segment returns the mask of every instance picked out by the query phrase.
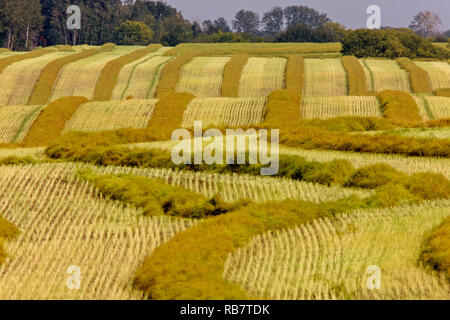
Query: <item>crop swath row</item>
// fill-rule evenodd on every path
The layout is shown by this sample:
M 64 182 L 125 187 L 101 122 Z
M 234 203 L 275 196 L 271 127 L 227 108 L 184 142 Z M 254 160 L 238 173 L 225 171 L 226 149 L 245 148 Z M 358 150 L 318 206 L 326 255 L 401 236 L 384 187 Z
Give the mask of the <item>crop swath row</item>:
M 314 202 L 318 203 L 326 201 L 331 201 L 352 195 L 357 195 L 363 197 L 370 196 L 371 192 L 359 189 L 345 188 L 334 186 L 330 187 L 312 183 L 295 181 L 288 179 L 265 177 L 242 175 L 235 175 L 200 172 L 177 172 L 167 169 L 134 168 L 120 167 L 115 167 L 97 168 L 90 166 L 86 166 L 104 174 L 115 174 L 124 173 L 143 176 L 151 178 L 158 178 L 163 180 L 172 185 L 181 186 L 195 192 L 203 194 L 207 197 L 212 197 L 217 194 L 228 203 L 242 199 L 250 199 L 255 202 L 276 201 L 288 199 L 295 199 Z
M 273 90 L 282 89 L 285 87 L 285 71 L 287 63 L 287 59 L 283 58 L 250 58 L 247 63 L 243 68 L 239 85 L 239 97 L 244 98 L 266 98 Z
M 385 90 L 393 90 L 411 92 L 411 88 L 409 74 L 401 68 L 397 61 L 381 59 L 365 59 L 361 60 L 365 71 L 369 91 L 375 91 L 377 92 Z
M 86 103 L 80 106 L 72 118 L 67 122 L 65 131 L 93 131 L 112 130 L 124 128 L 134 128 L 138 129 L 147 127 L 154 110 L 157 100 L 125 100 L 123 101 L 93 102 Z
M 302 99 L 301 114 L 301 119 L 325 119 L 342 116 L 380 117 L 382 116 L 378 99 L 375 97 L 353 96 L 345 96 L 341 97 L 305 97 Z
M 449 201 L 407 207 L 364 212 L 341 216 L 336 219 L 318 220 L 310 224 L 288 230 L 268 233 L 257 237 L 245 247 L 232 254 L 227 261 L 224 274 L 228 280 L 239 283 L 254 296 L 288 300 L 305 299 L 450 299 L 450 285 L 444 277 L 427 271 L 417 263 L 423 241 L 428 233 L 446 217 L 450 215 Z M 373 264 L 381 269 L 381 290 L 368 290 L 366 269 Z
M 340 59 L 304 59 L 304 66 L 305 73 L 304 77 L 305 85 L 303 92 L 303 96 L 343 96 L 347 95 L 347 75 Z
M 437 119 L 441 119 L 450 118 L 450 98 L 446 97 L 426 96 L 421 97 L 414 97 L 419 107 L 420 113 L 424 120 Z
M 32 124 L 39 114 L 39 113 L 43 106 L 7 106 L 5 107 L 0 107 L 0 143 L 6 143 L 21 142 L 25 137 Z
M 186 128 L 192 128 L 194 124 L 194 121 L 203 121 L 203 126 L 216 126 L 220 127 L 225 126 L 236 127 L 260 124 L 264 119 L 266 99 L 262 98 L 196 98 L 188 106 L 185 112 L 182 126 Z
M 434 119 L 434 115 L 431 111 L 429 107 L 428 101 L 422 96 L 413 96 L 417 105 L 419 109 L 420 117 L 421 115 L 422 120 L 427 121 L 431 121 L 429 120 Z
M 429 97 L 425 97 L 425 98 L 428 102 L 429 107 L 435 118 L 438 119 L 450 118 L 450 98 L 446 97 L 435 97 L 431 96 Z
M 11 258 L 0 267 L 0 299 L 138 299 L 143 298 L 141 293 L 133 289 L 131 285 L 133 274 L 144 258 L 154 249 L 191 225 L 190 221 L 173 219 L 166 217 L 144 217 L 140 211 L 102 198 L 90 184 L 77 181 L 74 177 L 73 165 L 45 165 L 24 167 L 0 167 L 0 211 L 3 217 L 12 222 L 22 231 L 16 240 L 6 243 L 6 249 Z M 81 267 L 81 290 L 69 290 L 66 284 L 70 274 L 66 273 L 67 268 L 72 265 Z
M 24 54 L 25 52 L 9 51 L 0 51 L 0 59 L 12 56 Z
M 0 75 L 0 105 L 23 105 L 27 104 L 28 100 L 37 81 L 42 71 L 48 63 L 56 59 L 68 56 L 74 53 L 66 52 L 52 52 L 36 58 L 28 59 L 12 64 L 5 69 Z
M 430 77 L 433 90 L 444 88 L 450 88 L 450 66 L 447 62 L 424 61 L 415 61 L 413 62 L 423 69 L 428 73 Z
M 131 97 L 135 99 L 149 99 L 155 97 L 155 91 L 159 76 L 162 69 L 166 62 L 172 58 L 162 55 L 172 48 L 166 47 L 159 50 L 123 67 L 120 72 L 118 77 L 118 81 L 114 89 L 112 99 L 115 100 L 122 100 Z
M 204 43 L 184 43 L 177 46 L 167 54 L 175 56 L 181 53 L 182 54 L 194 52 L 202 54 L 219 55 L 247 54 L 261 56 L 270 56 L 296 54 L 307 55 L 332 55 L 334 56 L 339 55 L 342 48 L 342 44 L 335 42 L 337 43 L 213 43 L 205 45 Z
M 412 174 L 420 172 L 426 172 L 441 173 L 450 180 L 450 159 L 446 158 L 420 157 L 409 157 L 398 155 L 376 154 L 339 151 L 309 150 L 305 150 L 293 148 L 280 147 L 280 155 L 294 155 L 302 157 L 309 161 L 328 162 L 338 159 L 348 160 L 354 167 L 358 168 L 379 163 L 385 163 L 396 169 L 408 174 Z M 159 149 L 171 151 L 178 142 L 166 141 L 157 141 L 159 142 L 138 143 L 125 145 L 125 146 L 145 149 Z
M 223 73 L 225 66 L 230 59 L 230 57 L 197 57 L 183 66 L 180 76 L 176 91 L 179 92 L 188 92 L 198 97 L 220 97 L 223 78 Z
M 139 47 L 120 46 L 114 48 L 110 51 L 104 51 L 87 58 L 75 61 L 63 67 L 59 74 L 58 79 L 53 89 L 53 93 L 49 101 L 53 101 L 66 96 L 82 96 L 92 100 L 96 83 L 103 69 L 108 62 L 126 54 Z
M 404 172 L 410 174 L 421 172 L 426 172 L 441 173 L 450 180 L 450 159 L 446 158 L 416 157 L 408 157 L 397 155 L 376 154 L 336 151 L 310 150 L 305 150 L 289 148 L 280 148 L 280 154 L 287 154 L 300 156 L 310 161 L 328 162 L 337 159 L 342 159 L 350 161 L 356 168 L 358 168 L 379 163 L 385 163 L 396 169 Z

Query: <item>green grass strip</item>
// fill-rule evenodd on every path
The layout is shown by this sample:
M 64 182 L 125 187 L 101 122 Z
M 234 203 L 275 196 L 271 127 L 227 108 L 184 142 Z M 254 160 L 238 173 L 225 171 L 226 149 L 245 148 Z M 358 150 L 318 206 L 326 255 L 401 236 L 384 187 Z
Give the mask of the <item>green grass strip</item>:
M 424 107 L 426 111 L 429 118 L 433 120 L 434 118 L 435 120 L 435 117 L 432 111 L 431 110 L 428 100 L 427 101 L 426 97 L 422 96 L 421 98 L 424 104 Z

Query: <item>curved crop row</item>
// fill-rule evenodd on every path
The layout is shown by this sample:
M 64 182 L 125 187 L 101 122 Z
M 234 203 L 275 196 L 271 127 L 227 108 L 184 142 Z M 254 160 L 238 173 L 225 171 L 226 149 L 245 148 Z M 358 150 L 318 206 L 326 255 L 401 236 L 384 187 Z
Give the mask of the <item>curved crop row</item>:
M 244 98 L 266 98 L 271 92 L 285 88 L 285 78 L 287 59 L 283 58 L 250 58 L 242 70 L 241 77 L 239 84 L 239 97 Z
M 304 58 L 300 55 L 289 55 L 285 57 L 288 59 L 286 67 L 285 78 L 285 85 L 286 89 L 296 92 L 300 95 L 302 94 L 304 81 Z
M 108 62 L 116 59 L 121 56 L 128 54 L 131 51 L 136 49 L 135 47 L 104 45 L 104 50 L 90 57 L 72 62 L 64 66 L 59 73 L 58 78 L 54 86 L 50 101 L 53 101 L 66 96 L 83 96 L 88 99 L 92 99 L 94 94 L 95 86 L 103 69 Z
M 447 63 L 439 61 L 414 61 L 414 63 L 427 72 L 431 80 L 431 83 L 433 90 L 448 88 L 450 88 L 450 65 Z
M 176 92 L 176 87 L 179 81 L 180 77 L 181 71 L 184 65 L 194 59 L 194 58 L 200 54 L 196 52 L 187 51 L 189 52 L 182 53 L 175 58 L 166 63 L 162 70 L 156 91 L 156 97 L 159 98 L 163 97 L 164 95 L 171 94 Z
M 162 45 L 156 44 L 152 44 L 142 49 L 135 50 L 114 60 L 108 62 L 104 67 L 95 85 L 95 90 L 93 96 L 93 101 L 101 101 L 110 100 L 113 94 L 113 91 L 117 83 L 119 75 L 121 70 L 124 66 L 142 58 L 143 57 L 156 51 L 162 47 Z
M 325 219 L 282 231 L 270 232 L 256 237 L 244 248 L 234 252 L 228 257 L 224 273 L 225 278 L 242 286 L 249 294 L 259 297 L 288 300 L 333 299 L 365 300 L 370 299 L 391 299 L 395 300 L 412 299 L 450 299 L 450 284 L 436 274 L 430 274 L 416 262 L 417 254 L 420 250 L 423 234 L 429 231 L 450 213 L 448 201 L 421 205 L 370 211 L 361 211 L 354 214 L 341 216 L 336 219 Z M 374 265 L 381 269 L 379 290 L 370 290 L 367 284 L 371 277 L 367 272 L 368 267 Z
M 326 119 L 338 117 L 352 116 L 369 117 L 380 117 L 382 116 L 378 99 L 376 97 L 354 96 L 345 96 L 341 97 L 305 97 L 302 99 L 301 112 L 301 119 Z
M 188 106 L 184 114 L 182 126 L 186 128 L 194 128 L 194 121 L 202 121 L 204 127 L 212 126 L 219 127 L 244 127 L 262 123 L 264 120 L 264 116 L 266 105 L 266 99 L 262 98 L 195 98 Z
M 28 147 L 41 146 L 49 145 L 55 142 L 61 136 L 66 124 L 73 116 L 81 105 L 89 101 L 83 97 L 67 97 L 56 100 L 45 107 L 31 126 L 22 144 Z
M 117 83 L 113 91 L 112 100 L 122 100 L 130 98 L 137 99 L 150 99 L 156 97 L 156 90 L 162 70 L 167 62 L 174 58 L 163 55 L 166 52 L 171 48 L 161 48 L 161 49 L 134 62 L 123 67 L 120 72 Z
M 174 235 L 193 224 L 190 220 L 177 220 L 167 217 L 145 217 L 140 210 L 103 198 L 90 183 L 80 181 L 74 177 L 77 169 L 73 164 L 46 164 L 14 167 L 0 167 L 0 210 L 4 217 L 16 225 L 22 232 L 15 240 L 6 242 L 6 252 L 11 253 L 11 258 L 0 266 L 0 300 L 17 299 L 81 299 L 142 299 L 142 294 L 131 287 L 131 277 L 143 258 Z M 66 272 L 70 266 L 75 266 L 81 273 L 80 290 L 69 290 L 67 284 L 71 274 L 75 269 Z
M 43 107 L 41 106 L 8 106 L 6 107 L 0 107 L 0 143 L 13 143 L 22 142 L 35 119 L 37 118 Z
M 147 127 L 154 111 L 157 100 L 126 100 L 122 101 L 95 101 L 86 103 L 81 105 L 67 123 L 64 132 L 73 131 L 94 131 L 113 130 L 125 128 L 134 128 L 138 129 Z
M 347 85 L 347 76 L 344 68 L 341 59 L 305 59 L 304 64 L 305 80 L 304 78 L 305 85 L 303 93 L 303 96 L 344 96 L 348 94 Z
M 362 61 L 365 72 L 368 85 L 368 90 L 378 92 L 385 90 L 394 90 L 407 92 L 411 93 L 411 87 L 408 73 L 402 69 L 397 61 L 382 59 L 363 59 Z
M 360 62 L 356 57 L 352 56 L 343 56 L 342 59 L 342 63 L 345 70 L 347 74 L 348 88 L 348 95 L 353 96 L 363 96 L 368 95 L 368 89 L 365 73 L 363 68 Z
M 0 59 L 0 73 L 1 73 L 9 66 L 14 63 L 22 61 L 28 59 L 33 59 L 54 51 L 54 48 L 40 48 L 42 49 L 37 49 L 28 53 L 11 55 L 7 57 Z
M 230 58 L 228 57 L 197 57 L 182 67 L 179 80 L 176 89 L 177 92 L 188 92 L 198 97 L 220 97 L 222 84 L 224 67 L 229 62 Z
M 32 105 L 47 104 L 52 93 L 53 88 L 60 72 L 63 67 L 68 64 L 75 61 L 87 58 L 100 52 L 106 48 L 102 47 L 100 48 L 90 49 L 66 56 L 60 58 L 52 61 L 44 67 L 34 87 L 31 95 L 28 101 L 28 105 Z
M 432 93 L 433 90 L 431 85 L 431 81 L 429 76 L 427 72 L 412 61 L 408 58 L 398 58 L 397 61 L 403 69 L 404 69 L 408 72 L 412 87 L 412 91 L 415 93 Z
M 23 105 L 27 104 L 35 86 L 43 71 L 50 64 L 54 61 L 63 58 L 72 56 L 74 52 L 64 52 L 54 51 L 41 56 L 27 59 L 13 64 L 6 68 L 0 75 L 0 81 L 1 85 L 0 90 L 0 105 Z M 46 100 L 42 105 L 47 103 Z
M 234 54 L 225 66 L 223 73 L 223 80 L 221 92 L 221 97 L 239 97 L 239 85 L 241 78 L 242 72 L 250 57 L 248 54 Z
M 400 125 L 403 124 L 422 122 L 422 118 L 420 115 L 420 111 L 415 100 L 409 93 L 400 91 L 393 91 L 388 90 L 378 93 L 378 97 L 380 100 L 384 116 L 392 122 Z

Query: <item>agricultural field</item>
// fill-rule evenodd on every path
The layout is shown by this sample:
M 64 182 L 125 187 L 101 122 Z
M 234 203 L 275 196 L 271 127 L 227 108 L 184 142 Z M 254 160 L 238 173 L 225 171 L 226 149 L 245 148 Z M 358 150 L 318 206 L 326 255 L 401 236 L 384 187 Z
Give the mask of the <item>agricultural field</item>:
M 4 107 L 0 107 L 0 143 L 6 143 L 21 142 L 25 137 L 34 120 L 38 117 L 39 114 L 42 109 L 42 106 L 6 106 Z
M 61 46 L 24 53 L 23 60 L 1 64 L 18 53 L 0 51 L 0 299 L 136 300 L 207 299 L 348 300 L 450 300 L 450 283 L 444 265 L 438 267 L 426 260 L 425 245 L 432 241 L 438 257 L 446 255 L 439 251 L 440 226 L 450 215 L 450 98 L 445 96 L 450 84 L 448 61 L 392 60 L 349 56 L 342 58 L 340 43 L 189 43 L 167 48 L 155 43 L 148 46 Z M 381 270 L 381 287 L 374 290 L 368 287 L 368 269 L 372 265 Z M 429 75 L 428 91 L 417 91 L 417 68 L 407 68 L 414 64 Z M 215 137 L 204 141 L 194 128 L 195 121 L 202 121 L 202 129 L 215 129 Z M 184 129 L 186 149 L 177 154 L 180 143 L 170 139 L 175 129 Z M 74 291 L 69 282 L 75 269 L 81 272 L 80 286 Z M 241 128 L 248 133 L 237 132 L 230 140 L 219 134 Z M 228 162 L 207 164 L 206 155 Z M 229 141 L 244 141 L 228 153 Z M 270 166 L 277 168 L 275 174 L 263 172 Z M 212 149 L 223 142 L 224 150 Z
M 73 62 L 67 65 L 62 69 L 54 86 L 52 94 L 50 98 L 50 102 L 66 96 L 83 96 L 89 99 L 92 99 L 97 81 L 103 69 L 108 62 L 139 48 L 140 47 L 117 46 L 108 51 L 104 51 L 87 58 Z
M 203 121 L 203 126 L 213 126 L 222 127 L 226 126 L 235 127 L 239 127 L 259 124 L 263 122 L 266 103 L 266 99 L 260 98 L 196 98 L 188 105 L 184 114 L 182 126 L 186 128 L 192 128 L 194 124 L 194 121 Z
M 27 104 L 35 84 L 45 66 L 50 62 L 56 59 L 72 55 L 74 52 L 61 52 L 55 51 L 36 58 L 24 60 L 13 64 L 6 68 L 0 75 L 0 83 L 2 83 L 0 90 L 0 105 L 23 105 Z
M 198 97 L 219 97 L 221 92 L 222 78 L 223 71 L 226 64 L 230 59 L 229 57 L 197 57 L 183 66 L 177 88 L 177 92 L 188 92 Z
M 368 90 L 377 92 L 385 90 L 396 90 L 400 91 L 411 92 L 410 82 L 408 73 L 399 66 L 398 62 L 392 60 L 378 59 L 363 59 L 362 62 L 366 75 L 366 79 L 368 86 Z
M 422 68 L 429 74 L 431 81 L 432 86 L 434 90 L 444 88 L 450 88 L 450 66 L 447 62 L 424 61 L 414 61 L 418 66 Z
M 124 100 L 126 101 L 91 102 L 81 105 L 73 117 L 67 122 L 65 131 L 93 131 L 112 130 L 124 128 L 145 128 L 148 124 L 156 104 L 157 100 Z
M 376 117 L 381 117 L 382 115 L 379 102 L 376 97 L 364 97 L 345 96 L 341 97 L 306 97 L 302 99 L 301 112 L 301 119 L 327 119 L 336 117 L 347 116 Z
M 168 47 L 167 48 L 163 48 L 140 59 L 123 67 L 120 72 L 117 82 L 113 92 L 112 100 L 123 100 L 129 97 L 136 99 L 149 99 L 155 97 L 155 91 L 159 76 L 163 67 L 171 58 L 163 55 L 166 52 L 172 48 Z
M 244 98 L 266 98 L 272 91 L 284 88 L 284 77 L 287 60 L 282 58 L 250 58 L 248 62 L 243 69 L 239 85 L 239 97 Z
M 437 202 L 424 205 L 366 212 L 357 212 L 334 219 L 319 220 L 304 226 L 281 231 L 267 233 L 256 237 L 245 247 L 231 254 L 227 260 L 224 276 L 229 280 L 240 284 L 255 296 L 284 300 L 311 299 L 355 299 L 359 300 L 376 299 L 433 299 L 446 300 L 450 299 L 450 285 L 444 277 L 429 272 L 417 265 L 417 258 L 420 253 L 422 235 L 429 232 L 450 214 L 449 202 Z M 367 267 L 375 265 L 381 269 L 383 277 L 381 290 L 370 290 L 365 286 L 367 279 Z M 395 246 L 391 241 L 395 237 Z
M 128 279 L 130 271 L 136 268 L 143 257 L 176 234 L 190 226 L 192 222 L 163 217 L 147 218 L 142 216 L 138 210 L 101 198 L 89 184 L 81 182 L 75 177 L 76 169 L 70 165 L 41 165 L 22 167 L 0 167 L 0 193 L 2 200 L 0 207 L 3 216 L 21 229 L 22 233 L 15 241 L 8 243 L 6 250 L 13 256 L 9 263 L 0 266 L 0 299 L 95 299 L 101 296 L 104 299 L 141 299 L 143 295 L 131 287 Z M 81 265 L 84 285 L 79 290 L 67 290 L 65 277 L 67 268 L 72 265 Z M 27 188 L 22 187 L 26 180 Z
M 442 119 L 449 118 L 450 116 L 450 98 L 444 97 L 427 97 L 425 98 L 427 101 L 430 109 L 432 113 L 436 119 Z
M 304 59 L 304 69 L 305 85 L 303 94 L 306 96 L 317 96 L 321 97 L 334 96 L 346 96 L 348 91 L 347 86 L 346 73 L 340 59 Z

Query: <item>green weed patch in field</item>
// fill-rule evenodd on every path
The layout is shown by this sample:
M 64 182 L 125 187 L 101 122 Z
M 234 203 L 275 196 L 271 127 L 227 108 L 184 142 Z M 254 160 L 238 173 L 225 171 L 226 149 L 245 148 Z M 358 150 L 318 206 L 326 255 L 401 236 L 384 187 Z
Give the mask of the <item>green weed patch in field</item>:
M 421 260 L 434 269 L 443 272 L 450 282 L 450 216 L 437 228 L 433 231 L 427 240 L 425 244 L 422 252 L 420 258 Z
M 227 204 L 217 197 L 208 199 L 202 195 L 191 191 L 181 187 L 172 186 L 159 179 L 152 179 L 131 175 L 102 175 L 96 174 L 91 171 L 84 170 L 79 172 L 80 177 L 93 183 L 98 190 L 108 198 L 130 204 L 142 209 L 145 216 L 153 216 L 164 215 L 182 218 L 201 219 L 210 216 L 216 216 L 236 209 L 245 203 Z

